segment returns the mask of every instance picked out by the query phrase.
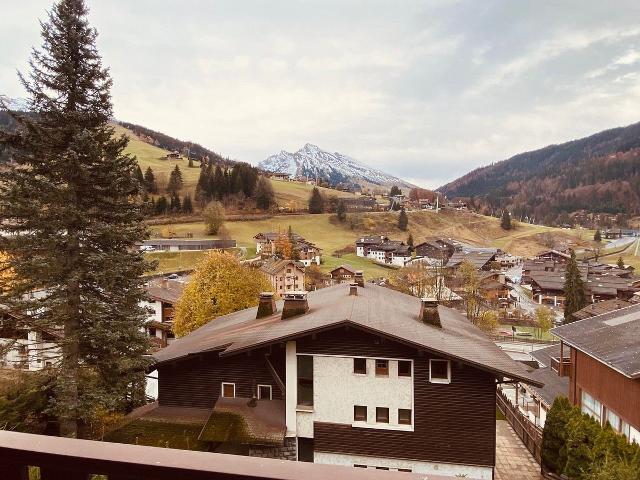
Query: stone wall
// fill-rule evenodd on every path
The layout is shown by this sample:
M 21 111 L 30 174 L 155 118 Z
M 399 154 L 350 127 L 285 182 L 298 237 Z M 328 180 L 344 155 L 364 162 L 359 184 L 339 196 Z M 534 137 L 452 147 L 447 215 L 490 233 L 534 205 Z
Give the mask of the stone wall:
M 297 457 L 296 438 L 292 437 L 290 438 L 285 438 L 283 446 L 255 448 L 250 448 L 248 455 L 253 457 L 270 458 L 295 461 Z

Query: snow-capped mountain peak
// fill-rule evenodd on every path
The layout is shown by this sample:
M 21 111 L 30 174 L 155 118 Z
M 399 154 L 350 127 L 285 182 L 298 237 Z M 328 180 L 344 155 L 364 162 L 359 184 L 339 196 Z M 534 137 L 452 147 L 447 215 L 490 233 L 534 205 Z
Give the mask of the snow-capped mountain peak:
M 320 178 L 333 185 L 341 183 L 361 185 L 370 184 L 384 186 L 397 185 L 401 187 L 411 187 L 412 185 L 398 178 L 367 166 L 348 156 L 335 152 L 328 152 L 313 144 L 307 143 L 294 153 L 282 150 L 259 163 L 259 168 L 267 171 L 283 173 L 288 173 L 294 177 Z

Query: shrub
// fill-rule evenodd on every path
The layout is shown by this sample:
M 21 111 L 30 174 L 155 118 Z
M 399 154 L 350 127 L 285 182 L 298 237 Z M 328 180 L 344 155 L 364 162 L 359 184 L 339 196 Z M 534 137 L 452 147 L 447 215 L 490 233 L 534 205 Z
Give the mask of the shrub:
M 557 397 L 547 415 L 543 432 L 542 447 L 541 453 L 543 466 L 554 473 L 563 473 L 566 463 L 566 444 L 567 424 L 573 412 L 573 408 L 569 401 L 566 397 Z

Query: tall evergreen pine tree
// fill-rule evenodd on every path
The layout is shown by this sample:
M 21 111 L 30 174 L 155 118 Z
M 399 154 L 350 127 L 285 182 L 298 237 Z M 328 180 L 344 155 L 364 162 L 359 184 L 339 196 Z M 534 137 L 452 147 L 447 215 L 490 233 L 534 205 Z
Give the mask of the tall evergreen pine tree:
M 403 231 L 406 231 L 408 227 L 408 217 L 407 215 L 404 207 L 402 207 L 398 218 L 398 228 Z
M 574 321 L 573 314 L 586 306 L 586 300 L 584 283 L 581 277 L 576 258 L 575 252 L 572 249 L 570 258 L 566 268 L 564 289 L 565 295 L 564 322 L 567 323 Z
M 0 137 L 0 145 L 14 147 L 13 164 L 0 173 L 0 209 L 6 233 L 0 247 L 7 255 L 7 265 L 15 275 L 11 282 L 3 281 L 1 302 L 18 318 L 22 328 L 32 331 L 53 333 L 60 353 L 54 364 L 55 401 L 49 406 L 59 419 L 61 435 L 81 436 L 81 427 L 98 408 L 124 409 L 126 398 L 132 399 L 132 385 L 143 385 L 145 362 L 143 358 L 147 345 L 141 330 L 146 313 L 138 304 L 144 297 L 144 285 L 141 277 L 148 267 L 135 245 L 147 236 L 139 200 L 140 186 L 135 179 L 137 164 L 133 157 L 123 154 L 128 139 L 116 136 L 108 121 L 112 116 L 110 97 L 111 80 L 95 46 L 96 32 L 87 22 L 87 8 L 82 0 L 60 0 L 52 8 L 47 22 L 42 23 L 43 47 L 32 52 L 30 76 L 20 78 L 27 92 L 31 116 L 16 116 L 18 132 Z M 34 298 L 27 294 L 35 290 L 46 292 L 42 298 Z
M 314 187 L 310 196 L 309 203 L 309 213 L 316 214 L 323 213 L 324 209 L 324 201 L 320 192 L 318 188 Z

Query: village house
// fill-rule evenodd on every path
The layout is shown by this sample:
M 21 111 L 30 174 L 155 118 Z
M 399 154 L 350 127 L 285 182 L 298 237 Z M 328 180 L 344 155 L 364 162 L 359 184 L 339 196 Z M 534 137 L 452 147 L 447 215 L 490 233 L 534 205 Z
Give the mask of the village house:
M 552 329 L 551 332 L 560 339 L 560 351 L 557 358 L 551 360 L 560 376 L 568 376 L 569 380 L 568 396 L 570 401 L 603 425 L 608 422 L 616 431 L 626 435 L 627 439 L 640 443 L 640 358 L 639 351 L 640 327 L 640 305 L 633 305 L 615 311 L 577 321 Z
M 412 258 L 412 248 L 406 245 L 401 241 L 393 241 L 389 240 L 379 244 L 369 247 L 369 249 L 367 257 L 380 263 L 390 264 L 402 267 Z
M 165 277 L 152 279 L 146 284 L 146 299 L 140 305 L 148 311 L 148 317 L 144 325 L 146 335 L 152 339 L 152 349 L 155 350 L 165 347 L 174 340 L 173 323 L 175 305 L 182 293 L 190 277 L 185 275 L 180 277 L 176 275 L 177 278 L 169 278 Z
M 496 258 L 496 252 L 474 251 L 457 251 L 449 259 L 445 267 L 456 269 L 464 262 L 471 263 L 478 271 L 490 271 L 492 268 L 492 262 L 494 262 Z
M 513 302 L 510 296 L 511 289 L 507 284 L 504 273 L 500 272 L 483 272 L 480 279 L 480 293 L 488 304 L 497 308 L 507 309 Z
M 264 262 L 260 269 L 266 276 L 270 282 L 274 290 L 278 295 L 282 295 L 287 292 L 298 291 L 304 289 L 305 281 L 305 271 L 302 263 L 291 260 L 283 260 L 274 258 Z
M 456 246 L 452 242 L 442 239 L 426 240 L 414 247 L 415 252 L 417 257 L 425 257 L 442 260 L 446 263 L 456 250 Z
M 175 411 L 200 418 L 198 441 L 210 445 L 208 450 L 338 465 L 467 477 L 484 480 L 493 479 L 496 442 L 495 398 L 497 381 L 517 381 L 539 385 L 521 365 L 512 360 L 457 311 L 370 283 L 363 286 L 340 284 L 313 292 L 285 292 L 283 301 L 275 302 L 272 294 L 261 294 L 259 306 L 222 316 L 154 354 L 159 384 L 158 404 L 144 413 L 139 421 L 151 416 L 155 422 L 175 422 Z
M 371 248 L 381 244 L 389 240 L 388 237 L 380 235 L 381 236 L 369 236 L 361 237 L 356 240 L 356 255 L 362 257 L 368 257 Z
M 378 207 L 377 201 L 373 197 L 367 196 L 360 196 L 355 198 L 341 198 L 339 201 L 343 203 L 345 207 L 347 212 L 375 211 Z
M 349 265 L 342 264 L 329 272 L 331 280 L 331 285 L 337 284 L 341 284 L 346 283 L 350 284 L 356 281 L 355 277 L 357 272 L 354 268 Z
M 292 233 L 290 238 L 288 233 L 262 232 L 255 235 L 254 238 L 256 241 L 256 253 L 260 254 L 263 258 L 268 258 L 277 254 L 278 240 L 284 236 L 286 236 L 288 240 L 292 242 L 292 249 L 297 252 L 298 260 L 306 267 L 314 263 L 320 266 L 322 250 L 314 244 L 305 240 L 301 235 Z
M 587 262 L 582 262 L 577 265 L 584 284 L 587 300 L 591 303 L 614 299 L 629 300 L 640 290 L 640 278 L 633 276 L 632 271 L 607 265 Z M 526 262 L 523 271 L 522 283 L 531 286 L 534 301 L 540 304 L 556 307 L 563 307 L 565 299 L 564 290 L 566 265 L 550 261 L 536 262 Z
M 232 248 L 236 248 L 236 241 L 227 239 L 197 239 L 187 238 L 183 239 L 174 238 L 170 239 L 151 239 L 143 241 L 141 249 L 145 250 L 168 251 L 174 252 L 179 251 L 195 251 Z

